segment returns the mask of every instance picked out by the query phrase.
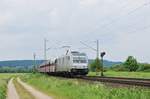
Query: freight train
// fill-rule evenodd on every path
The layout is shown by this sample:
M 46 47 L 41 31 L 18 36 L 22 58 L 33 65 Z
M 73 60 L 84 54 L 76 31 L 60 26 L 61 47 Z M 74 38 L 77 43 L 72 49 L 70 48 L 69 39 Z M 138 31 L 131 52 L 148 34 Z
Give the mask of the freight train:
M 44 73 L 55 75 L 84 75 L 88 74 L 88 58 L 86 54 L 84 53 L 79 52 L 75 51 L 67 51 L 67 52 L 64 56 L 56 58 L 53 62 L 51 61 L 46 62 L 39 66 L 38 69 L 39 72 Z

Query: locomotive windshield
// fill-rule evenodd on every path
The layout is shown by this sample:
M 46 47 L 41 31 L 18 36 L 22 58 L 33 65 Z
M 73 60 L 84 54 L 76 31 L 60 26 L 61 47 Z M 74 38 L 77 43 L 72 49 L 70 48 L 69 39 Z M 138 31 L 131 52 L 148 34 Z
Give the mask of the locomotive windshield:
M 87 63 L 86 57 L 73 57 L 73 63 Z
M 87 63 L 87 57 L 85 53 L 82 53 L 74 51 L 75 52 L 71 52 L 73 56 L 73 63 Z

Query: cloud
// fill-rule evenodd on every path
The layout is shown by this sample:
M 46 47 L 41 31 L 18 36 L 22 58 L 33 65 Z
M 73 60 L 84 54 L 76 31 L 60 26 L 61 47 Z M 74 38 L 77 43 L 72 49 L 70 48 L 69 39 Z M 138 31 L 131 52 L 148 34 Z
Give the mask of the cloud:
M 15 59 L 31 59 L 33 52 L 37 52 L 38 58 L 42 58 L 43 54 L 43 40 L 45 37 L 49 39 L 48 46 L 51 47 L 59 47 L 65 45 L 71 45 L 72 49 L 76 50 L 85 47 L 79 41 L 83 41 L 91 46 L 96 47 L 96 43 L 92 42 L 99 38 L 100 42 L 100 46 L 101 50 L 105 50 L 107 53 L 107 59 L 114 60 L 124 60 L 128 55 L 132 55 L 137 56 L 138 60 L 146 62 L 150 61 L 150 57 L 148 55 L 150 47 L 146 45 L 150 40 L 148 39 L 149 35 L 149 29 L 142 29 L 145 27 L 149 26 L 150 22 L 149 17 L 150 17 L 149 10 L 150 6 L 146 6 L 140 7 L 149 0 L 20 0 L 0 0 L 0 44 L 5 46 L 1 46 L 1 50 L 0 54 L 1 56 L 0 60 Z M 52 50 L 48 52 L 48 57 L 55 57 L 64 53 L 64 48 L 59 50 Z M 96 53 L 89 49 L 80 49 L 82 51 L 88 53 L 89 58 L 95 58 Z M 127 13 L 132 12 L 132 15 Z
M 85 6 L 88 7 L 93 6 L 97 4 L 99 0 L 80 0 L 80 4 L 81 6 Z
M 10 22 L 12 20 L 13 16 L 11 13 L 7 13 L 3 14 L 0 14 L 0 26 L 2 27 L 7 25 L 9 21 Z

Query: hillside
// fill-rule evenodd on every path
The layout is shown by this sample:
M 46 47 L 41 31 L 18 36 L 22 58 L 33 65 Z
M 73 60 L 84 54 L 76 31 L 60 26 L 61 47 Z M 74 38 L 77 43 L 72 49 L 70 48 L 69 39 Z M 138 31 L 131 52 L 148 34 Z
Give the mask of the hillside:
M 104 61 L 104 66 L 106 67 L 110 67 L 117 64 L 121 64 L 123 62 L 116 62 L 105 60 Z M 89 59 L 89 64 L 91 64 L 94 60 L 93 59 Z
M 32 67 L 34 62 L 33 60 L 13 60 L 9 61 L 0 61 L 0 66 L 4 66 L 17 67 Z M 44 62 L 42 61 L 44 60 L 36 60 L 36 64 L 38 65 Z
M 31 60 L 12 60 L 10 61 L 0 61 L 0 67 L 3 66 L 16 67 L 26 67 L 31 68 L 33 66 L 33 62 L 35 61 Z M 109 67 L 110 67 L 116 64 L 120 64 L 122 62 L 114 62 L 106 60 L 104 60 L 104 66 Z M 36 65 L 38 65 L 44 62 L 42 61 L 44 60 L 36 60 Z M 93 59 L 89 59 L 89 65 L 92 61 L 93 63 Z

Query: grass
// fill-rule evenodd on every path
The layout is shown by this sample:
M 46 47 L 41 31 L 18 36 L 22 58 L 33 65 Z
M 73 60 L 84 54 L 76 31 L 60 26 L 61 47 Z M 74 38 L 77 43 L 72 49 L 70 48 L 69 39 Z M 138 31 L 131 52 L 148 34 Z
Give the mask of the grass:
M 106 71 L 108 72 L 104 72 L 104 75 L 108 77 L 122 77 L 135 78 L 145 78 L 150 79 L 150 72 L 120 72 L 110 71 Z M 87 75 L 92 76 L 96 76 L 96 73 L 95 72 L 91 72 Z
M 150 95 L 150 89 L 142 88 L 138 87 L 126 88 L 120 88 L 108 87 L 100 83 L 96 83 L 92 84 L 81 80 L 81 81 L 73 79 L 66 79 L 51 77 L 45 75 L 39 74 L 28 74 L 30 75 L 25 75 L 22 79 L 29 84 L 42 91 L 50 95 L 56 96 L 55 99 L 149 99 Z
M 13 82 L 14 83 L 16 90 L 19 95 L 20 99 L 35 99 L 23 86 L 19 83 L 18 82 L 15 78 Z
M 0 99 L 5 99 L 6 98 L 7 88 L 7 84 L 9 80 L 12 76 L 16 76 L 18 74 L 5 73 L 0 73 Z
M 7 79 L 0 78 L 0 99 L 5 99 L 6 97 L 7 84 L 8 79 L 7 81 Z

